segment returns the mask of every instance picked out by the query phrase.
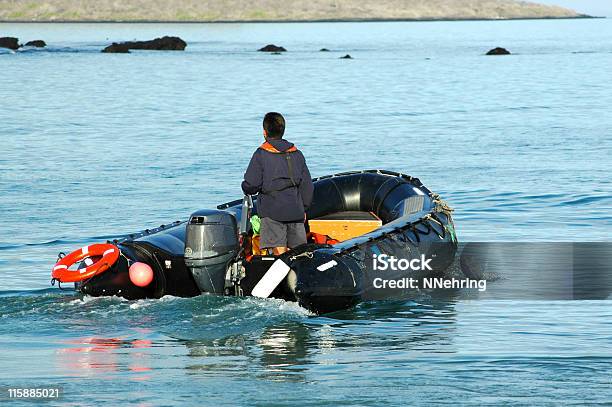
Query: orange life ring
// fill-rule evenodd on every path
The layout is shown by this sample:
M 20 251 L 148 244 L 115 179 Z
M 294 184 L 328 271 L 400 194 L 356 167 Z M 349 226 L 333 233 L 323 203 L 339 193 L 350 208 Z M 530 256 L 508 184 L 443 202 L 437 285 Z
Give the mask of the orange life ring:
M 73 252 L 60 259 L 53 268 L 52 273 L 52 278 L 64 283 L 73 282 L 79 282 L 92 277 L 105 271 L 112 267 L 118 259 L 120 254 L 119 248 L 111 244 L 94 244 L 84 247 Z M 100 259 L 83 269 L 70 270 L 71 266 L 84 260 L 93 257 L 100 257 Z

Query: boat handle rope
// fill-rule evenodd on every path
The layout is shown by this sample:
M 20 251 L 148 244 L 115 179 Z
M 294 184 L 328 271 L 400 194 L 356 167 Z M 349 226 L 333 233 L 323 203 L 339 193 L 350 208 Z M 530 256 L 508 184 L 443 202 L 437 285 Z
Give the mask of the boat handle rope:
M 431 230 L 435 231 L 435 230 L 428 221 L 431 220 L 426 217 L 425 217 L 420 220 L 419 224 L 423 225 L 426 229 L 426 232 L 420 231 L 422 234 L 428 235 L 433 231 Z M 440 235 L 436 232 L 437 235 L 439 236 Z
M 307 259 L 312 259 L 314 256 L 313 252 L 306 252 L 302 253 L 289 257 L 288 261 L 292 262 L 299 258 L 304 257 L 309 258 Z
M 445 214 L 445 215 L 449 215 L 455 210 L 449 206 L 441 197 L 439 194 L 433 193 L 431 195 L 432 202 L 435 206 L 434 210 L 437 212 L 441 212 Z
M 55 286 L 55 282 L 57 281 L 58 285 L 58 287 L 60 290 L 65 291 L 70 290 L 66 288 L 62 288 L 60 280 L 53 278 L 51 280 L 51 285 L 54 286 Z
M 55 284 L 56 280 L 58 284 L 58 288 L 63 291 L 68 290 L 70 289 L 65 289 L 61 287 L 61 281 L 55 278 L 52 278 L 50 284 L 51 282 L 51 286 L 55 286 Z M 59 252 L 57 258 L 56 263 L 58 262 L 66 256 L 66 253 L 64 252 Z
M 446 237 L 446 231 L 445 227 L 441 221 L 433 214 L 429 214 L 424 217 L 424 219 L 437 224 L 441 227 L 442 232 L 440 234 L 434 227 L 430 228 L 442 239 Z

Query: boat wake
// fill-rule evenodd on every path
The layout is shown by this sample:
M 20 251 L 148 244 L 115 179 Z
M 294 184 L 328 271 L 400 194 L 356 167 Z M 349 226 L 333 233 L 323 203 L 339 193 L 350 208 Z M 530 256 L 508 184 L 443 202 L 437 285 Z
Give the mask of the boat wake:
M 142 333 L 153 333 L 177 340 L 210 340 L 235 335 L 252 333 L 271 325 L 308 318 L 311 314 L 296 303 L 273 299 L 237 298 L 206 295 L 190 298 L 182 298 L 167 296 L 160 299 L 143 299 L 135 301 L 129 301 L 119 297 L 95 297 L 65 292 L 58 293 L 56 289 L 46 289 L 33 291 L 8 291 L 0 292 L 0 319 L 2 323 L 0 331 L 4 335 L 12 335 L 31 330 L 34 325 L 39 334 L 45 336 L 70 337 L 87 335 L 94 336 L 111 336 L 120 333 L 132 332 L 135 337 L 142 337 Z

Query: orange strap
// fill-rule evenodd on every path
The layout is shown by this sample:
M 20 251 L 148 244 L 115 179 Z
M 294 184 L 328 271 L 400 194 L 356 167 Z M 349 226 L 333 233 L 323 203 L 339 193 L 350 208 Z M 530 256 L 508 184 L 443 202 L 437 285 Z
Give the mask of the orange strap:
M 339 243 L 339 241 L 330 237 L 330 236 L 313 232 L 310 232 L 307 237 L 308 237 L 308 240 L 313 240 L 315 244 L 330 245 L 334 245 L 338 243 Z
M 280 151 L 273 146 L 273 145 L 266 141 L 266 142 L 261 145 L 260 148 L 271 153 L 279 154 L 280 153 L 290 153 L 298 151 L 298 149 L 294 146 L 283 152 Z

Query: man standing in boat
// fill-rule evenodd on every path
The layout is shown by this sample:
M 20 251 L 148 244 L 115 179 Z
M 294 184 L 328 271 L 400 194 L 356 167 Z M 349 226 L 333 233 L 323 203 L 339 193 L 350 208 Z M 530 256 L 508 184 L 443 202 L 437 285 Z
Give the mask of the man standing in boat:
M 263 122 L 263 133 L 266 141 L 254 152 L 247 169 L 242 184 L 243 193 L 250 195 L 258 194 L 258 214 L 261 219 L 260 236 L 260 248 L 271 249 L 275 255 L 283 254 L 290 248 L 296 247 L 307 242 L 305 228 L 306 212 L 312 201 L 314 187 L 309 170 L 302 152 L 291 143 L 283 138 L 285 130 L 285 119 L 280 113 L 270 112 L 265 115 Z

